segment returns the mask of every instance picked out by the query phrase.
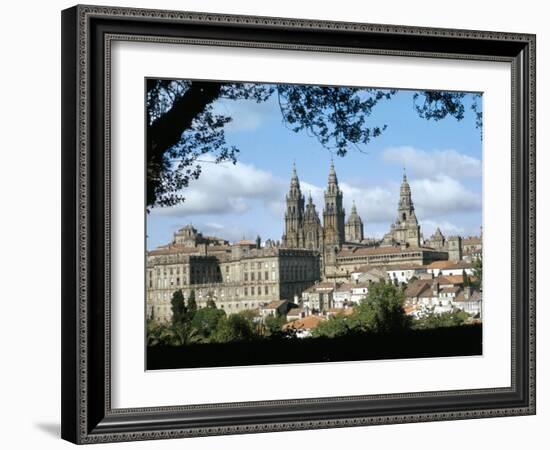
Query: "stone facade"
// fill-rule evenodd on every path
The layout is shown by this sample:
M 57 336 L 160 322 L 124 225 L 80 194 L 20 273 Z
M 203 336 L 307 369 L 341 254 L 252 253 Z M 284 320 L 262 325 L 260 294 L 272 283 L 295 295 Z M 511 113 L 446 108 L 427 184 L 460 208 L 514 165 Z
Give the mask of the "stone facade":
M 390 231 L 384 236 L 383 245 L 396 245 L 405 244 L 414 247 L 420 247 L 420 227 L 415 213 L 410 186 L 407 180 L 406 174 L 404 172 L 400 192 L 400 197 L 398 205 L 398 213 L 395 222 L 391 224 Z
M 364 229 L 362 219 L 358 214 L 354 201 L 351 213 L 345 226 L 345 236 L 346 242 L 355 243 L 362 243 L 364 239 Z
M 166 322 L 171 318 L 171 297 L 176 290 L 181 290 L 187 300 L 193 290 L 198 307 L 204 307 L 209 299 L 228 313 L 265 308 L 269 304 L 278 301 L 296 302 L 301 298 L 309 308 L 321 311 L 331 307 L 334 288 L 338 283 L 364 282 L 388 278 L 400 282 L 414 275 L 420 277 L 422 270 L 417 269 L 439 261 L 461 261 L 463 257 L 463 239 L 457 235 L 446 239 L 438 228 L 431 238 L 421 243 L 421 234 L 413 203 L 411 189 L 405 173 L 401 184 L 396 219 L 383 239 L 365 238 L 363 222 L 354 203 L 347 221 L 343 204 L 343 196 L 332 161 L 324 195 L 323 218 L 322 222 L 310 193 L 306 204 L 295 165 L 292 169 L 289 191 L 287 192 L 282 243 L 269 239 L 262 245 L 259 235 L 254 242 L 242 240 L 231 244 L 226 240 L 213 236 L 205 236 L 189 224 L 175 233 L 172 242 L 148 252 L 146 272 L 147 294 L 147 317 Z M 481 254 L 481 238 L 467 238 L 467 253 L 474 255 Z
M 258 308 L 276 300 L 292 300 L 320 279 L 320 257 L 319 252 L 301 249 L 286 249 L 275 247 L 261 247 L 248 241 L 241 241 L 231 245 L 212 245 L 202 244 L 192 247 L 178 241 L 178 231 L 172 243 L 148 252 L 146 274 L 147 294 L 147 317 L 162 321 L 168 321 L 171 316 L 171 299 L 174 292 L 181 289 L 186 300 L 194 290 L 198 307 L 204 307 L 209 299 L 228 313 Z
M 404 245 L 388 247 L 358 247 L 345 249 L 338 253 L 335 266 L 325 266 L 325 278 L 338 282 L 347 280 L 351 275 L 359 270 L 363 266 L 400 266 L 404 264 L 417 265 L 417 266 L 429 264 L 434 261 L 444 260 L 448 260 L 448 253 L 444 251 L 436 251 L 430 248 L 418 247 L 410 247 Z

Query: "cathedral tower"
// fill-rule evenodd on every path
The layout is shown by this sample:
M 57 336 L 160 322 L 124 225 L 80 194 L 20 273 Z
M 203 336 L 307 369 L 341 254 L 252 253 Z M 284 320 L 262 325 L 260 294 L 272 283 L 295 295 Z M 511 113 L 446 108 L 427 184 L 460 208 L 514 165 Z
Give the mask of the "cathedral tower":
M 414 247 L 420 247 L 420 228 L 416 217 L 411 193 L 411 189 L 404 172 L 400 190 L 400 197 L 398 205 L 398 215 L 395 222 L 391 225 L 391 229 L 389 233 L 385 235 L 383 241 L 384 245 L 404 244 Z
M 345 213 L 342 200 L 343 196 L 341 190 L 339 189 L 338 182 L 333 162 L 331 162 L 327 188 L 324 195 L 325 201 L 325 205 L 323 213 L 323 227 L 324 235 L 323 237 L 326 262 L 330 263 L 330 260 L 335 257 L 335 253 L 340 250 L 345 240 Z
M 318 213 L 317 212 L 310 193 L 308 199 L 304 215 L 303 223 L 304 247 L 307 249 L 321 251 L 323 236 L 323 231 Z
M 346 223 L 345 228 L 345 238 L 346 242 L 355 243 L 359 243 L 363 241 L 364 235 L 363 223 L 361 217 L 358 215 L 356 207 L 355 202 L 353 202 L 352 210 L 350 215 Z
M 294 163 L 289 191 L 286 197 L 285 226 L 285 233 L 282 238 L 284 247 L 289 248 L 302 248 L 304 243 L 302 226 L 304 211 L 304 198 L 301 192 L 300 185 L 296 170 L 295 164 Z

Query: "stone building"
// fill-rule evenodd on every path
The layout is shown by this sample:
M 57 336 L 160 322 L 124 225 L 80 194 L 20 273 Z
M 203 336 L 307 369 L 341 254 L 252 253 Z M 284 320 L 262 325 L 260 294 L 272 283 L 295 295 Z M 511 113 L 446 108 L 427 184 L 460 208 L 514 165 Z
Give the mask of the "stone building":
M 450 261 L 465 261 L 472 262 L 478 259 L 482 259 L 482 234 L 479 236 L 470 236 L 463 238 L 460 236 L 450 236 L 447 240 L 444 236 L 439 228 L 437 228 L 435 233 L 429 239 L 424 241 L 424 246 L 432 248 L 436 250 L 443 250 L 448 252 Z
M 300 248 L 319 251 L 322 255 L 324 263 L 333 264 L 337 252 L 341 249 L 345 242 L 345 211 L 343 207 L 343 194 L 339 187 L 337 177 L 333 163 L 331 163 L 327 187 L 324 193 L 325 204 L 323 210 L 323 220 L 322 224 L 310 193 L 306 207 L 295 165 L 293 167 L 289 191 L 286 196 L 285 223 L 285 229 L 282 238 L 282 247 L 287 248 Z
M 420 247 L 410 247 L 404 244 L 402 246 L 358 247 L 344 249 L 338 253 L 335 265 L 325 267 L 324 277 L 328 280 L 339 282 L 347 280 L 363 266 L 386 266 L 390 268 L 393 266 L 411 265 L 420 266 L 429 264 L 434 261 L 445 260 L 449 259 L 447 251 L 437 251 L 430 248 Z
M 363 240 L 363 223 L 357 212 L 355 205 L 346 224 L 345 217 L 345 210 L 343 206 L 343 194 L 339 186 L 337 176 L 333 162 L 331 162 L 326 190 L 324 192 L 324 205 L 322 213 L 322 223 L 310 193 L 306 205 L 295 166 L 293 166 L 289 190 L 286 196 L 285 220 L 285 227 L 282 242 L 283 248 L 299 248 L 318 251 L 322 258 L 322 265 L 336 265 L 336 254 L 349 244 L 365 246 L 374 244 L 374 240 Z
M 463 239 L 462 246 L 463 250 L 462 259 L 473 262 L 477 259 L 483 259 L 483 248 L 482 243 L 483 231 L 481 226 L 480 228 L 480 236 L 469 236 Z
M 398 213 L 395 222 L 391 224 L 390 231 L 384 236 L 382 245 L 396 245 L 405 244 L 414 247 L 420 247 L 420 227 L 417 220 L 412 199 L 411 190 L 405 173 L 404 172 L 400 192 L 400 197 L 398 205 Z
M 450 236 L 447 243 L 448 259 L 452 261 L 462 261 L 462 238 L 459 236 Z
M 446 240 L 439 227 L 438 226 L 434 234 L 427 240 L 425 240 L 424 245 L 428 247 L 430 247 L 437 250 L 445 250 L 446 248 Z
M 320 279 L 320 255 L 316 251 L 301 249 L 288 249 L 277 247 L 260 247 L 257 242 L 240 241 L 232 245 L 227 244 L 219 245 L 202 243 L 192 247 L 181 241 L 177 231 L 171 244 L 159 247 L 147 253 L 146 269 L 146 291 L 147 317 L 160 321 L 169 321 L 171 316 L 171 297 L 176 290 L 181 290 L 187 300 L 193 290 L 198 307 L 204 307 L 209 299 L 228 313 L 258 308 L 277 300 L 292 300 Z
M 310 194 L 306 207 L 295 165 L 293 167 L 289 191 L 286 196 L 285 229 L 282 239 L 282 247 L 287 248 L 299 248 L 317 250 L 321 256 L 321 265 L 323 278 L 333 281 L 342 281 L 361 266 L 368 265 L 401 265 L 405 264 L 424 265 L 432 262 L 449 259 L 449 250 L 443 236 L 436 236 L 442 243 L 436 248 L 420 245 L 420 228 L 415 212 L 410 186 L 405 173 L 400 188 L 400 196 L 398 204 L 397 219 L 391 225 L 390 231 L 380 240 L 365 238 L 363 222 L 354 203 L 350 215 L 346 222 L 343 204 L 343 194 L 340 188 L 333 162 L 331 162 L 327 186 L 324 195 L 323 221 L 321 223 Z M 460 241 L 454 243 L 458 248 L 452 247 L 452 257 L 460 257 Z
M 355 202 L 353 202 L 352 210 L 347 222 L 345 226 L 345 238 L 346 242 L 355 243 L 362 243 L 364 239 L 364 233 L 363 222 L 360 216 L 358 215 L 356 207 Z
M 345 211 L 343 207 L 343 194 L 339 187 L 337 178 L 333 162 L 331 162 L 327 188 L 324 194 L 325 204 L 323 212 L 323 253 L 325 265 L 334 264 L 336 254 L 342 247 L 345 241 Z

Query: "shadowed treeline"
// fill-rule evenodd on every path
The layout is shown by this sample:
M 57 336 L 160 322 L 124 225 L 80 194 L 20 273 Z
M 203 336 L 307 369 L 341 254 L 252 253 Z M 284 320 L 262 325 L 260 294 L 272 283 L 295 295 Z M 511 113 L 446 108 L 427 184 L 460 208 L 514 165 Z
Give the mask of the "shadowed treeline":
M 482 355 L 482 324 L 431 329 L 410 329 L 395 333 L 363 333 L 327 338 L 323 337 L 302 339 L 278 337 L 241 342 L 194 344 L 183 346 L 156 346 L 147 348 L 147 370 L 162 369 L 259 365 L 274 364 L 328 362 L 391 359 L 466 356 Z

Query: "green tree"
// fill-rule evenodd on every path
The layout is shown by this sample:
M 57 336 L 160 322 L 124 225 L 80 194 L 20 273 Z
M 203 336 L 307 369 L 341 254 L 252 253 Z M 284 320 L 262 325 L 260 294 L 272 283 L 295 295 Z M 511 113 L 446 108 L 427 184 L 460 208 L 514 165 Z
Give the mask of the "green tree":
M 207 307 L 197 310 L 191 322 L 191 324 L 197 331 L 200 335 L 207 339 L 209 339 L 216 330 L 219 322 L 226 314 L 222 309 L 210 308 Z
M 333 337 L 345 335 L 351 332 L 354 327 L 353 324 L 354 321 L 345 316 L 337 315 L 339 316 L 332 316 L 327 320 L 319 323 L 316 327 L 312 329 L 311 334 L 314 337 Z
M 471 318 L 466 312 L 459 310 L 452 311 L 439 314 L 432 311 L 420 318 L 413 320 L 412 327 L 416 329 L 429 329 L 447 327 L 459 326 L 464 324 Z
M 472 282 L 472 286 L 481 291 L 482 289 L 483 267 L 482 260 L 478 258 L 474 261 L 474 276 L 476 277 L 475 281 Z
M 469 277 L 464 269 L 463 268 L 462 274 L 463 282 L 463 286 L 466 287 L 471 285 L 471 283 Z
M 206 304 L 206 308 L 216 309 L 217 307 L 217 306 L 215 302 L 212 297 L 209 297 L 207 300 Z
M 266 334 L 269 336 L 275 336 L 282 335 L 282 328 L 286 321 L 286 316 L 274 316 L 270 315 L 265 318 L 264 323 Z
M 195 297 L 195 289 L 191 290 L 187 304 L 188 315 L 191 321 L 197 310 L 197 305 Z
M 251 340 L 256 337 L 254 324 L 250 318 L 246 315 L 241 313 L 233 314 L 221 318 L 218 323 L 214 336 L 214 341 L 222 343 L 245 341 Z
M 350 147 L 362 152 L 369 142 L 380 135 L 386 128 L 386 124 L 373 124 L 371 115 L 378 103 L 392 98 L 396 90 L 381 89 L 282 84 L 271 84 L 149 79 L 146 86 L 147 122 L 147 206 L 170 206 L 181 202 L 185 199 L 177 192 L 201 175 L 200 156 L 208 153 L 215 156 L 215 163 L 227 161 L 236 163 L 239 150 L 234 146 L 228 146 L 225 137 L 225 126 L 232 121 L 232 117 L 221 113 L 213 106 L 217 100 L 263 102 L 276 95 L 283 122 L 293 132 L 304 132 L 318 140 L 322 146 L 340 156 L 344 156 Z M 440 120 L 450 116 L 458 120 L 463 120 L 466 95 L 472 97 L 471 107 L 476 116 L 476 125 L 481 129 L 480 95 L 437 91 L 418 91 L 414 97 L 414 108 L 420 116 L 428 120 Z
M 152 346 L 165 344 L 167 342 L 169 333 L 168 329 L 165 325 L 160 323 L 153 319 L 149 319 L 147 322 L 147 328 L 146 326 L 147 334 L 147 345 Z
M 398 288 L 391 283 L 387 283 L 383 280 L 379 282 L 373 283 L 369 286 L 367 297 L 357 306 L 354 314 L 350 318 L 351 325 L 355 328 L 359 328 L 366 331 L 379 332 L 393 332 L 405 329 L 410 325 L 410 321 L 403 308 L 404 298 L 404 293 Z
M 187 309 L 185 305 L 184 296 L 182 290 L 178 290 L 173 293 L 171 300 L 172 320 L 172 324 L 175 325 L 183 323 L 186 319 Z
M 181 346 L 188 345 L 192 343 L 197 343 L 202 341 L 202 338 L 196 329 L 192 325 L 189 321 L 185 321 L 180 323 L 172 325 L 170 328 L 170 339 L 169 344 L 175 346 Z

